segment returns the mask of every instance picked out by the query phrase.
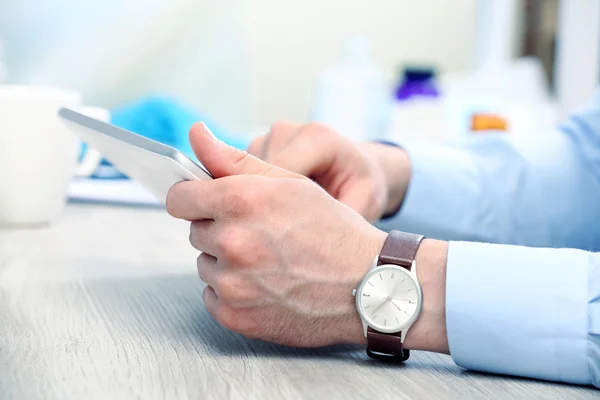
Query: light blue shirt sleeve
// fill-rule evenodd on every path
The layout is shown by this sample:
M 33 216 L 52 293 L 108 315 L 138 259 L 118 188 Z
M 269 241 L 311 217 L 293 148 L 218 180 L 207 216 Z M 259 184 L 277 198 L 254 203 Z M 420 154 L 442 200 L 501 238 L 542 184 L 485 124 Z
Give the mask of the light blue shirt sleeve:
M 600 250 L 600 94 L 588 106 L 575 114 L 554 132 L 534 133 L 527 139 L 515 139 L 493 134 L 473 137 L 463 143 L 423 148 L 405 146 L 411 160 L 411 180 L 400 212 L 380 225 L 387 229 L 399 229 L 422 233 L 426 236 L 450 240 L 447 270 L 447 325 L 450 350 L 456 363 L 466 368 L 483 371 L 574 383 L 600 386 L 600 253 L 592 253 Z M 518 247 L 514 245 L 534 246 L 539 248 Z M 473 242 L 503 243 L 486 244 Z
M 446 288 L 446 321 L 450 351 L 456 364 L 474 370 L 600 387 L 600 253 L 569 249 L 530 248 L 518 246 L 464 242 L 451 242 L 449 247 Z

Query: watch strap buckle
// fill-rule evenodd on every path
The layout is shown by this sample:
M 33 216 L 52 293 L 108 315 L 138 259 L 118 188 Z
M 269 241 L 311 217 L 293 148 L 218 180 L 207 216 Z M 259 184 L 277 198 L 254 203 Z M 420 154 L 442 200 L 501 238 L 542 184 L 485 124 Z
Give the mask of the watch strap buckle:
M 375 359 L 380 361 L 393 362 L 403 362 L 409 359 L 410 355 L 410 351 L 403 349 L 401 354 L 392 354 L 375 352 L 371 350 L 368 346 L 366 352 L 370 358 Z

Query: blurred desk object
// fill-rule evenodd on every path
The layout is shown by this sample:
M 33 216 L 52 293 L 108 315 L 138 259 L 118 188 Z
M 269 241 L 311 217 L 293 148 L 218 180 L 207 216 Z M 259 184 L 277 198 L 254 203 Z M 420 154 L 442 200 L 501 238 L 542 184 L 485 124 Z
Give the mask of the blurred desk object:
M 122 205 L 143 206 L 161 206 L 161 204 L 153 194 L 136 182 L 129 179 L 101 179 L 77 178 L 70 183 L 68 190 L 68 196 L 71 201 L 90 203 L 118 204 Z
M 185 399 L 189 398 L 212 399 L 239 398 L 262 399 L 340 398 L 347 399 L 378 398 L 392 399 L 521 398 L 597 399 L 598 392 L 592 389 L 466 372 L 454 364 L 449 356 L 415 352 L 405 365 L 386 364 L 369 360 L 362 349 L 343 347 L 314 350 L 293 349 L 245 339 L 220 327 L 205 311 L 201 297 L 203 285 L 196 275 L 195 260 L 197 253 L 187 242 L 188 224 L 169 217 L 163 210 L 69 204 L 60 220 L 51 228 L 36 230 L 0 230 L 0 399 Z
M 560 120 L 560 108 L 554 96 L 549 92 L 547 80 L 543 67 L 539 60 L 531 57 L 524 57 L 499 65 L 489 65 L 484 68 L 468 71 L 444 73 L 435 81 L 441 95 L 437 98 L 427 100 L 431 104 L 424 108 L 409 108 L 404 111 L 403 129 L 399 130 L 392 123 L 387 138 L 401 142 L 412 141 L 435 143 L 462 140 L 472 134 L 472 118 L 474 114 L 491 114 L 499 116 L 507 121 L 506 131 L 510 136 L 525 138 L 540 134 L 544 135 L 553 131 Z M 406 105 L 423 103 L 423 99 L 409 100 Z

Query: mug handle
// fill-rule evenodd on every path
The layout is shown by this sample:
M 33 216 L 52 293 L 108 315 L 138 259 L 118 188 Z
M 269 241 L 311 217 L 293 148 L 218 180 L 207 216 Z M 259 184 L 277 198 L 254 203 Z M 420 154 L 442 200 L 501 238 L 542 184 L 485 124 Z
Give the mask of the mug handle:
M 100 152 L 86 145 L 82 160 L 81 160 L 76 167 L 75 172 L 75 176 L 80 177 L 88 177 L 94 174 L 102 160 L 102 156 Z M 92 118 L 100 120 L 104 122 L 110 122 L 110 112 L 104 108 L 83 106 L 77 108 L 77 111 Z
M 102 160 L 102 156 L 100 152 L 88 146 L 85 151 L 83 158 L 76 167 L 75 172 L 75 176 L 80 177 L 88 177 L 92 175 L 96 171 Z

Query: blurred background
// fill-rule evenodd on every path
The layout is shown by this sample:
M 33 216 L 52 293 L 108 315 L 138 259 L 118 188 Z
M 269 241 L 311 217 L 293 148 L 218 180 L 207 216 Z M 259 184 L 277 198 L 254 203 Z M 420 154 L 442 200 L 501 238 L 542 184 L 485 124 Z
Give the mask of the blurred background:
M 115 107 L 153 93 L 166 93 L 177 97 L 213 117 L 219 124 L 235 130 L 251 130 L 258 126 L 266 126 L 278 119 L 306 120 L 310 118 L 311 99 L 318 76 L 338 61 L 345 41 L 352 35 L 363 35 L 371 47 L 371 61 L 380 68 L 390 86 L 395 84 L 402 66 L 408 63 L 435 67 L 441 74 L 474 69 L 487 57 L 495 64 L 523 55 L 536 55 L 542 62 L 546 76 L 553 83 L 559 0 L 482 1 L 470 0 L 447 1 L 373 0 L 369 2 L 353 0 L 125 0 L 83 1 L 59 0 L 0 0 L 0 36 L 4 44 L 4 61 L 10 82 L 48 84 L 75 89 L 83 93 L 86 101 L 109 107 Z M 593 1 L 575 0 L 568 3 L 597 3 Z
M 225 140 L 241 148 L 276 120 L 323 121 L 356 141 L 387 137 L 403 139 L 452 140 L 468 134 L 492 131 L 518 135 L 541 134 L 590 97 L 598 78 L 598 28 L 599 2 L 592 0 L 432 0 L 425 2 L 402 0 L 279 0 L 114 0 L 92 1 L 56 0 L 0 0 L 0 71 L 0 79 L 8 83 L 49 85 L 79 92 L 86 103 L 110 109 L 113 123 L 158 139 L 172 135 L 185 136 L 193 120 L 203 119 Z
M 370 42 L 374 61 L 384 72 L 389 80 L 395 79 L 400 66 L 407 61 L 432 64 L 445 71 L 464 70 L 471 65 L 474 53 L 476 0 L 415 2 L 407 0 L 375 0 L 368 2 L 353 0 L 115 0 L 93 1 L 51 0 L 0 0 L 0 33 L 4 42 L 8 79 L 13 82 L 41 83 L 76 89 L 84 94 L 85 100 L 103 106 L 114 107 L 152 93 L 169 93 L 204 111 L 224 126 L 241 130 L 268 125 L 277 119 L 305 120 L 309 118 L 312 88 L 319 74 L 338 60 L 344 41 L 351 35 L 364 35 Z

